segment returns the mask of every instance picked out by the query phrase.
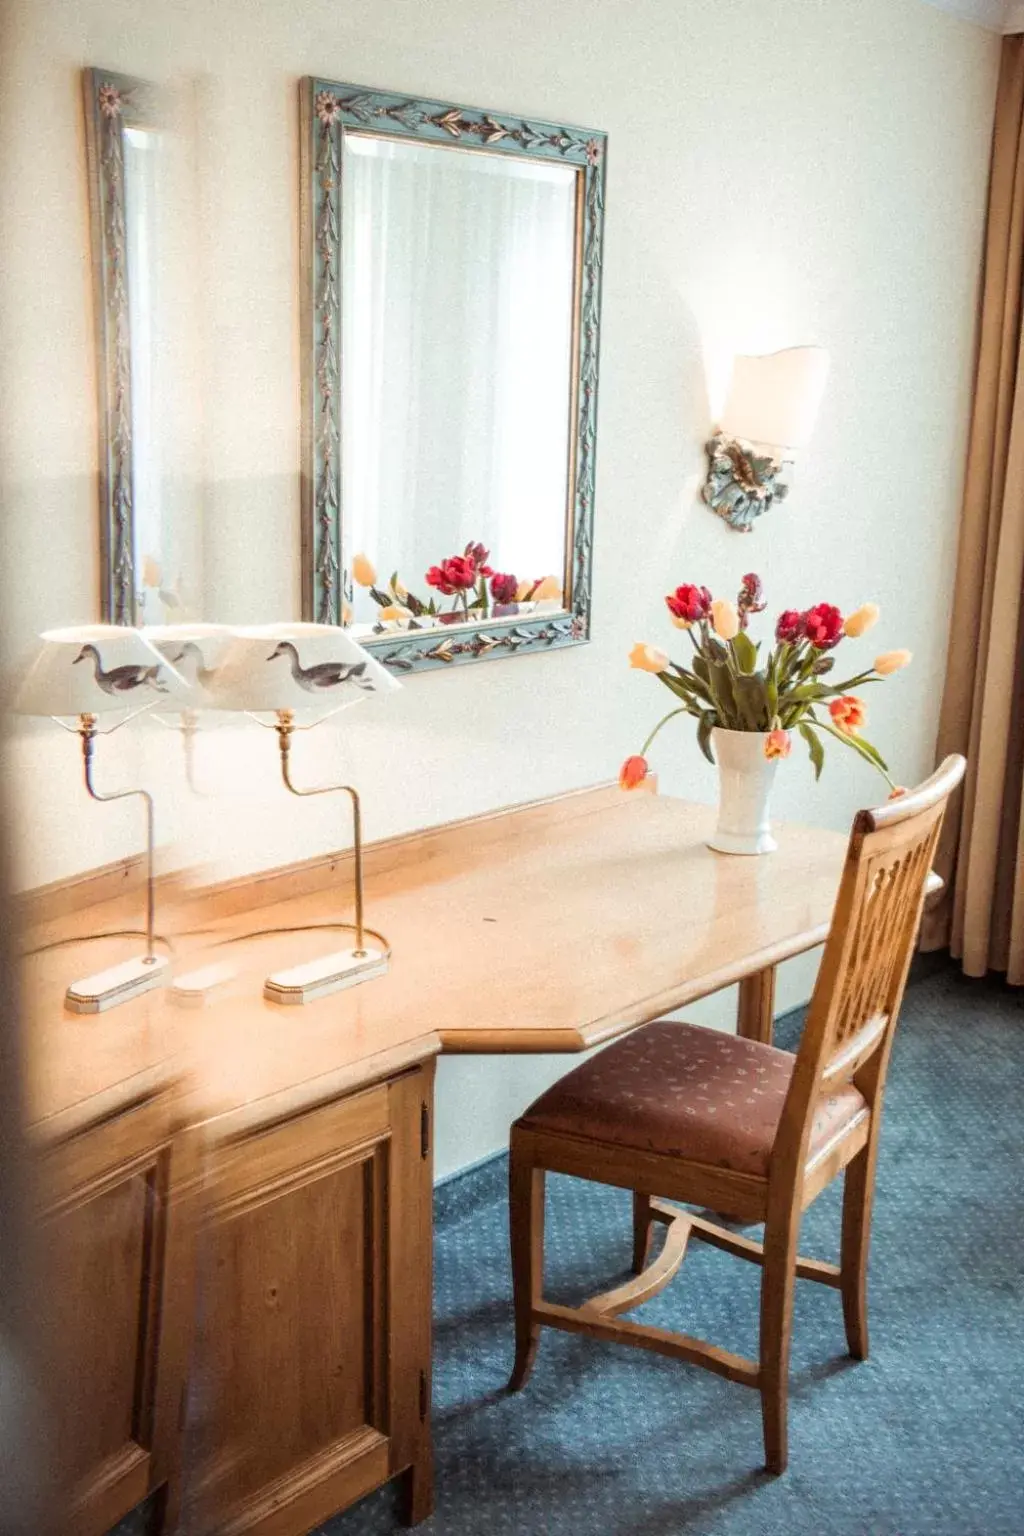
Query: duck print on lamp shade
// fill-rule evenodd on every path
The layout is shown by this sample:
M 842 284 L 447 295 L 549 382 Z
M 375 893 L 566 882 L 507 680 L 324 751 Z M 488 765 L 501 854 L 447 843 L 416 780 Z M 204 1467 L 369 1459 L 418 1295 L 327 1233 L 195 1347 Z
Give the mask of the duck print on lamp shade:
M 85 787 L 93 800 L 109 801 L 130 797 L 140 797 L 145 804 L 147 835 L 147 874 L 146 953 L 69 986 L 65 1001 L 70 1010 L 81 1013 L 105 1010 L 167 980 L 168 958 L 157 954 L 154 927 L 154 811 L 152 797 L 144 788 L 104 793 L 96 789 L 93 778 L 93 759 L 96 736 L 109 734 L 131 719 L 164 701 L 188 702 L 189 685 L 140 633 L 125 626 L 90 626 L 44 632 L 38 654 L 17 687 L 12 706 L 17 713 L 51 717 L 81 738 Z
M 259 713 L 289 711 L 310 723 L 371 695 L 393 691 L 400 687 L 396 680 L 343 630 L 335 626 L 306 623 L 253 627 L 235 631 L 208 690 L 213 708 Z
M 282 777 L 289 792 L 301 796 L 340 792 L 350 797 L 353 821 L 354 922 L 337 925 L 352 929 L 355 947 L 324 956 L 320 960 L 271 975 L 265 981 L 264 994 L 268 1000 L 283 1004 L 302 1004 L 387 971 L 390 953 L 386 939 L 364 926 L 361 803 L 355 787 L 344 784 L 310 788 L 296 786 L 291 773 L 291 745 L 294 732 L 319 723 L 350 704 L 398 689 L 397 681 L 340 627 L 307 623 L 238 630 L 207 688 L 209 703 L 215 709 L 243 711 L 277 731 Z M 261 721 L 260 714 L 272 714 L 273 720 Z M 378 943 L 367 943 L 367 934 Z

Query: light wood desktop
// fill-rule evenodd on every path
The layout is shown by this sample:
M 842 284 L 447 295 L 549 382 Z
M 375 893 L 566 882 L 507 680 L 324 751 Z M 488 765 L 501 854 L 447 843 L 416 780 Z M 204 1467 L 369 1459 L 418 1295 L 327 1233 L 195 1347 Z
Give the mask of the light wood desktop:
M 367 917 L 394 949 L 389 974 L 297 1009 L 262 999 L 266 974 L 339 946 L 329 930 L 293 931 L 344 920 L 351 881 L 345 854 L 195 892 L 165 893 L 160 925 L 172 931 L 177 973 L 223 960 L 236 976 L 201 1008 L 173 1007 L 166 992 L 147 994 L 105 1014 L 75 1017 L 62 1008 L 67 980 L 131 953 L 131 939 L 74 939 L 129 926 L 138 894 L 127 866 L 28 897 L 29 946 L 70 939 L 25 959 L 30 1119 L 47 1183 L 51 1238 L 60 1246 L 61 1380 L 80 1384 L 54 1400 L 60 1444 L 80 1446 L 66 1461 L 74 1475 L 74 1509 L 61 1529 L 98 1536 L 149 1489 L 162 1488 L 165 1530 L 174 1530 L 183 1487 L 194 1531 L 298 1536 L 388 1478 L 403 1474 L 411 1521 L 432 1509 L 430 1401 L 432 1071 L 437 1052 L 578 1052 L 738 981 L 740 1032 L 770 1040 L 776 965 L 824 942 L 847 848 L 844 834 L 795 826 L 778 827 L 779 852 L 750 860 L 706 849 L 713 808 L 601 788 L 379 843 L 366 850 Z M 182 1474 L 182 1435 L 195 1419 L 188 1463 Z M 96 1333 L 113 1319 L 108 1345 L 97 1354 Z

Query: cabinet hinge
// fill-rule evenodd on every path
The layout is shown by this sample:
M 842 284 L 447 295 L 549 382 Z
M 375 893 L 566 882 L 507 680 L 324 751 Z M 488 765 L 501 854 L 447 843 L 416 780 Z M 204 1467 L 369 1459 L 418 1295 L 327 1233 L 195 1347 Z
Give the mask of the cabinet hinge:
M 421 1105 L 421 1123 L 420 1127 L 421 1137 L 421 1157 L 426 1160 L 430 1151 L 430 1118 L 428 1104 L 424 1101 Z
M 419 1378 L 419 1412 L 420 1420 L 423 1421 L 427 1418 L 429 1407 L 428 1382 L 426 1370 L 421 1370 Z

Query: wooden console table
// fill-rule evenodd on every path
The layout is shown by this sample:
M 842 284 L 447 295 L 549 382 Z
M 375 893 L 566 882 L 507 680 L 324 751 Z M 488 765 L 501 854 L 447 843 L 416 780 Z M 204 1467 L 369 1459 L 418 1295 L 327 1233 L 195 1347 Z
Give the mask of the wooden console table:
M 601 788 L 376 844 L 367 851 L 367 918 L 394 947 L 389 974 L 299 1009 L 263 1001 L 265 974 L 337 946 L 329 931 L 293 931 L 346 918 L 348 854 L 164 900 L 159 925 L 172 932 L 178 973 L 225 959 L 237 972 L 218 997 L 190 1010 L 155 992 L 98 1017 L 65 1014 L 61 999 L 68 980 L 131 952 L 128 939 L 74 940 L 126 926 L 139 897 L 124 869 L 27 899 L 32 943 L 65 942 L 25 960 L 32 1132 L 41 1150 L 50 1232 L 65 1245 L 57 1309 L 62 1356 L 77 1389 L 53 1407 L 74 1479 L 61 1530 L 98 1536 L 150 1489 L 163 1489 L 165 1530 L 174 1530 L 183 1498 L 190 1532 L 298 1536 L 392 1476 L 405 1477 L 410 1522 L 431 1512 L 430 1370 L 432 1081 L 437 1052 L 577 1052 L 738 981 L 740 1032 L 770 1040 L 775 966 L 826 939 L 847 841 L 838 833 L 783 825 L 774 856 L 730 859 L 705 848 L 712 808 Z

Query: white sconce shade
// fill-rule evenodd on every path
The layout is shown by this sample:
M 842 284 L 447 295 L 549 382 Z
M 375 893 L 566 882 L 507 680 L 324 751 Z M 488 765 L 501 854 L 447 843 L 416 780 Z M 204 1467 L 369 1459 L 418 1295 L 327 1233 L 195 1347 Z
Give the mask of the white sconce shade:
M 17 713 L 60 718 L 121 712 L 136 713 L 164 702 L 188 702 L 191 693 L 186 682 L 159 651 L 134 629 L 112 625 L 92 625 L 46 631 L 40 637 L 41 649 L 15 691 L 12 706 Z
M 735 358 L 728 394 L 719 429 L 728 438 L 776 450 L 776 456 L 782 458 L 807 445 L 811 438 L 823 395 L 829 364 L 828 351 L 818 346 L 799 346 L 760 356 L 740 355 Z
M 296 623 L 273 625 L 236 630 L 210 682 L 206 693 L 211 707 L 252 713 L 288 711 L 324 715 L 376 694 L 394 691 L 401 685 L 342 629 L 331 625 Z

